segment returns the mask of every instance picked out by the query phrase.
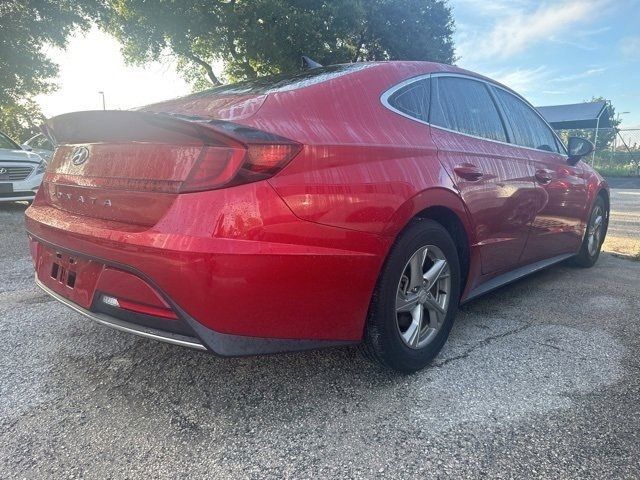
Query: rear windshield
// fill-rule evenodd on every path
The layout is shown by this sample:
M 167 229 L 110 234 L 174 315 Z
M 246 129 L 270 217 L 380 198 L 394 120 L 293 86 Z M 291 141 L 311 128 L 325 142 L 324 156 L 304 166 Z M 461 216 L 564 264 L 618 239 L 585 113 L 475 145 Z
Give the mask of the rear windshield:
M 8 137 L 2 133 L 0 131 L 0 148 L 7 149 L 20 149 L 20 147 L 12 140 Z
M 260 95 L 293 90 L 321 83 L 344 75 L 376 65 L 369 63 L 355 63 L 351 64 L 336 65 L 316 68 L 292 74 L 283 74 L 259 77 L 255 79 L 249 80 L 227 85 L 218 86 L 190 96 L 189 98 L 203 97 L 217 95 L 244 95 L 251 94 Z

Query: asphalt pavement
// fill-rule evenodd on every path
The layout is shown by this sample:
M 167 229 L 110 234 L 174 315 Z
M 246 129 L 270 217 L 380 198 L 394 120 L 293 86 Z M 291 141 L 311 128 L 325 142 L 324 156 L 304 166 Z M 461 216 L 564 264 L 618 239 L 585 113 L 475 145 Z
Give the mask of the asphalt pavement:
M 220 359 L 208 354 L 135 337 L 94 324 L 47 297 L 35 287 L 23 224 L 24 205 L 0 205 L 0 444 L 0 478 L 416 478 L 639 478 L 640 470 L 640 261 L 631 260 L 640 231 L 640 189 L 622 188 L 613 190 L 611 237 L 605 247 L 618 253 L 604 253 L 595 268 L 585 270 L 562 264 L 488 295 L 461 308 L 448 344 L 431 368 L 410 376 L 385 371 L 362 358 L 355 348 L 238 359 Z

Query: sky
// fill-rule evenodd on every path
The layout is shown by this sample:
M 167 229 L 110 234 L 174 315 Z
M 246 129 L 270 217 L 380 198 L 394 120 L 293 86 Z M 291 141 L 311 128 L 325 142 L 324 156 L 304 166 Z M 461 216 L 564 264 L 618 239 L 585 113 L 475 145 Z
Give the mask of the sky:
M 610 100 L 618 112 L 631 112 L 621 116 L 623 127 L 640 127 L 640 0 L 561 0 L 551 1 L 519 0 L 450 0 L 456 25 L 455 42 L 459 66 L 491 77 L 513 88 L 537 106 L 581 102 L 600 95 Z M 72 37 L 66 50 L 47 49 L 49 56 L 60 65 L 59 91 L 37 98 L 47 117 L 71 111 L 102 108 L 100 91 L 105 92 L 106 106 L 113 109 L 125 109 L 187 94 L 192 90 L 177 73 L 172 59 L 140 67 L 127 66 L 121 56 L 118 42 L 95 28 L 87 34 L 78 34 Z
M 455 41 L 459 66 L 484 74 L 509 86 L 520 93 L 536 106 L 576 103 L 601 96 L 611 101 L 617 112 L 631 112 L 620 116 L 624 127 L 640 126 L 640 0 L 560 0 L 543 2 L 527 0 L 450 0 L 456 24 Z
M 165 62 L 148 64 L 143 67 L 127 66 L 120 51 L 120 43 L 112 37 L 95 28 L 86 34 L 78 33 L 71 38 L 65 50 L 50 47 L 46 51 L 47 55 L 59 65 L 58 91 L 37 98 L 45 116 L 49 117 L 72 111 L 102 109 L 102 96 L 98 92 L 104 92 L 106 109 L 125 109 L 152 103 L 188 94 L 192 90 L 176 71 L 175 64 L 169 57 Z

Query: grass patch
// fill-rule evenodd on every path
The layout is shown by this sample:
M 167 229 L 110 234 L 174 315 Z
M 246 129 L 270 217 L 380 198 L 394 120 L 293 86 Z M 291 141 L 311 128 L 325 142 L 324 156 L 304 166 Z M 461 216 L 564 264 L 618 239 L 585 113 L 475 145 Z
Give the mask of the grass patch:
M 600 165 L 596 164 L 595 169 L 597 172 L 604 176 L 613 177 L 623 177 L 636 176 L 638 175 L 638 171 L 636 167 L 631 165 Z

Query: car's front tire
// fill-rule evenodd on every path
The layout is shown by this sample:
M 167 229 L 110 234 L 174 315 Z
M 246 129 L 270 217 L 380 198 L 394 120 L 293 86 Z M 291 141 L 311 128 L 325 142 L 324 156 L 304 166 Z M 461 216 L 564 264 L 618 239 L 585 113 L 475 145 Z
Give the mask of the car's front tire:
M 604 200 L 601 196 L 598 196 L 591 211 L 582 245 L 578 254 L 574 259 L 574 263 L 578 266 L 585 268 L 592 267 L 598 260 L 603 242 L 605 238 L 608 222 L 609 213 Z
M 460 296 L 460 267 L 456 245 L 447 230 L 434 220 L 416 219 L 399 235 L 390 252 L 380 275 L 371 303 L 364 336 L 363 349 L 367 356 L 392 369 L 409 373 L 422 369 L 438 354 L 447 339 L 455 318 Z

